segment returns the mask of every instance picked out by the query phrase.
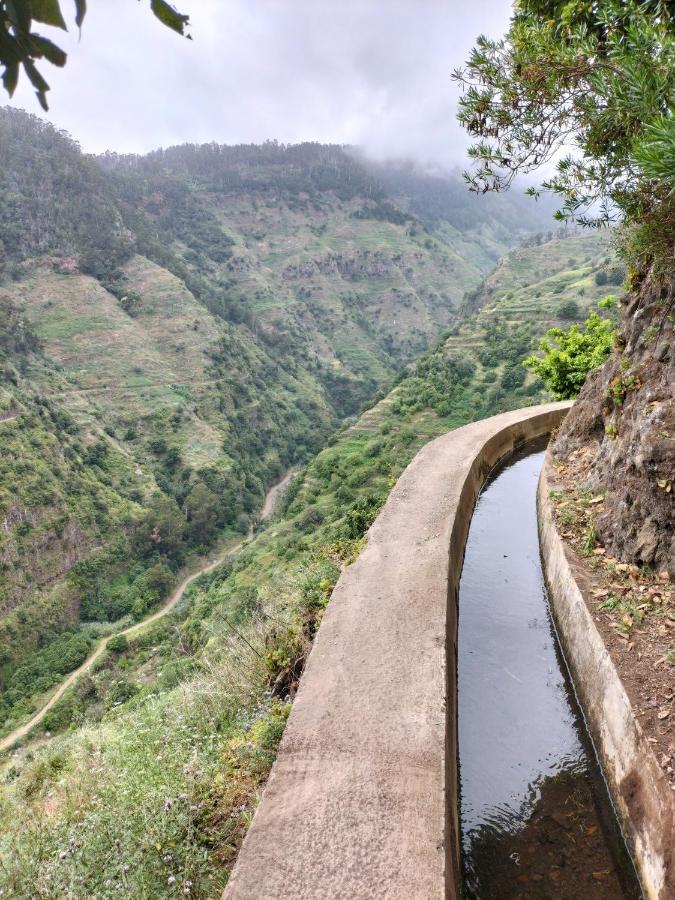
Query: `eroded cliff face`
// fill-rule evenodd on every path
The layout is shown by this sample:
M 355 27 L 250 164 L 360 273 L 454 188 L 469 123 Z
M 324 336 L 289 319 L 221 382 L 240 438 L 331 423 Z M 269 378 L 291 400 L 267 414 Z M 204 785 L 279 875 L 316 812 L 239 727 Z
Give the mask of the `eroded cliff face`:
M 673 532 L 673 485 L 675 481 L 675 349 L 673 323 L 675 295 L 675 276 L 659 281 L 647 275 L 638 291 L 623 298 L 616 351 L 605 365 L 590 375 L 559 433 L 554 448 L 557 458 L 565 458 L 576 448 L 591 447 L 593 452 L 586 485 L 590 491 L 604 493 L 603 510 L 597 518 L 598 537 L 607 550 L 622 561 L 646 565 L 675 573 L 675 542 Z

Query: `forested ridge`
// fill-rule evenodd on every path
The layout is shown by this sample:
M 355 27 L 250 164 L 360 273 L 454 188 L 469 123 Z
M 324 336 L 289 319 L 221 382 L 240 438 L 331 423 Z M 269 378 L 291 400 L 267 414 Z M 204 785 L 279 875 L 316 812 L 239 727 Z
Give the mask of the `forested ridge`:
M 389 172 L 340 147 L 315 144 L 175 147 L 142 156 L 86 156 L 68 135 L 19 110 L 0 109 L 0 429 L 0 522 L 0 643 L 0 710 L 4 732 L 31 712 L 44 692 L 82 659 L 94 639 L 115 623 L 142 618 L 168 595 L 179 569 L 214 544 L 246 532 L 269 485 L 286 470 L 311 458 L 345 417 L 354 414 L 432 343 L 453 319 L 466 291 L 476 286 L 509 245 L 547 223 L 545 212 L 534 207 L 524 216 L 521 201 L 494 199 L 494 225 L 485 211 L 471 224 L 476 202 L 450 180 L 445 195 L 422 174 Z
M 552 229 L 547 210 L 498 197 L 489 215 L 455 183 L 398 164 L 387 169 L 338 148 L 318 146 L 180 147 L 142 157 L 84 157 L 70 138 L 21 113 L 0 112 L 3 232 L 0 427 L 0 564 L 3 574 L 0 601 L 0 708 L 4 733 L 28 717 L 61 679 L 84 659 L 98 637 L 147 616 L 172 590 L 180 568 L 219 542 L 235 541 L 254 521 L 267 486 L 290 467 L 299 468 L 278 516 L 240 555 L 196 583 L 170 615 L 129 639 L 116 637 L 88 675 L 79 679 L 46 715 L 41 727 L 62 736 L 32 763 L 32 748 L 14 758 L 0 801 L 4 877 L 15 893 L 51 896 L 68 883 L 85 892 L 163 895 L 175 882 L 194 897 L 218 895 L 272 760 L 306 655 L 339 570 L 357 555 L 367 529 L 402 469 L 426 439 L 464 422 L 545 398 L 543 385 L 520 365 L 549 325 L 579 321 L 623 274 L 606 236 Z M 125 863 L 109 862 L 112 846 L 124 848 Z

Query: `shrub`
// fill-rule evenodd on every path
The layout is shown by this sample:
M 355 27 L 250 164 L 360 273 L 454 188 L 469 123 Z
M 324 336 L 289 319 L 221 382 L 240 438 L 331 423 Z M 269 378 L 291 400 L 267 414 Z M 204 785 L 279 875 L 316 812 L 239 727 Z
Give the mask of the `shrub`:
M 569 300 L 561 305 L 558 311 L 558 316 L 563 319 L 572 320 L 579 318 L 580 309 L 578 303 L 574 300 Z
M 537 376 L 543 380 L 556 399 L 571 399 L 579 393 L 588 372 L 602 364 L 609 356 L 612 350 L 614 334 L 614 324 L 609 320 L 601 317 L 593 310 L 582 327 L 575 323 L 566 330 L 558 328 L 549 329 L 540 343 L 539 349 L 544 353 L 543 357 L 532 355 L 523 360 L 523 364 L 534 371 Z
M 362 537 L 368 529 L 376 517 L 383 503 L 383 498 L 377 495 L 370 494 L 365 497 L 360 498 L 349 508 L 346 514 L 346 526 L 348 538 L 356 539 Z
M 116 653 L 123 653 L 128 649 L 129 645 L 127 637 L 123 634 L 111 636 L 106 645 L 109 651 Z

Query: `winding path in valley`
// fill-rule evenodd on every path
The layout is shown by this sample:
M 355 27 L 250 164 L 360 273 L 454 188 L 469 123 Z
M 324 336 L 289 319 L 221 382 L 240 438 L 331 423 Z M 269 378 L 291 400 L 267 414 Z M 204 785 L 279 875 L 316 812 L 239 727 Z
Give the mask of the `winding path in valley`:
M 212 571 L 226 559 L 239 551 L 247 540 L 252 538 L 254 530 L 252 525 L 244 540 L 223 550 L 212 561 L 206 561 L 194 572 L 184 578 L 167 600 L 164 605 L 144 620 L 101 639 L 86 660 L 66 677 L 48 701 L 29 721 L 15 729 L 0 740 L 0 752 L 4 751 L 23 738 L 42 721 L 47 712 L 55 705 L 65 692 L 82 674 L 90 669 L 93 664 L 103 653 L 112 637 L 121 636 L 132 636 L 166 615 L 179 603 L 189 585 L 199 577 Z M 280 496 L 295 473 L 295 470 L 291 470 L 268 490 L 259 518 L 265 520 L 271 516 L 275 509 Z

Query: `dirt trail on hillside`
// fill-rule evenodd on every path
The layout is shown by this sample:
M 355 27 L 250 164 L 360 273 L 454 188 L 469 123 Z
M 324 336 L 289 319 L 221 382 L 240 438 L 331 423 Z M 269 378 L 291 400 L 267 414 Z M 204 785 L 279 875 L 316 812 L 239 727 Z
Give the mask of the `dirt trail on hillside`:
M 271 487 L 266 496 L 260 515 L 262 520 L 267 519 L 274 512 L 281 495 L 288 485 L 291 479 L 296 473 L 296 469 L 291 469 L 285 474 L 281 480 Z
M 184 578 L 168 599 L 164 605 L 146 619 L 100 640 L 93 651 L 81 665 L 67 676 L 50 699 L 27 723 L 18 727 L 4 738 L 0 739 L 0 753 L 25 736 L 40 723 L 46 714 L 58 701 L 69 687 L 85 672 L 90 669 L 93 664 L 104 652 L 110 639 L 119 635 L 132 636 L 154 622 L 168 614 L 181 600 L 188 586 L 201 575 L 211 572 L 227 558 L 238 552 L 253 535 L 253 526 L 243 540 L 223 550 L 211 562 L 205 562 L 194 572 Z M 260 515 L 261 520 L 265 520 L 273 513 L 280 496 L 295 472 L 291 469 L 286 475 L 271 487 L 266 496 Z

